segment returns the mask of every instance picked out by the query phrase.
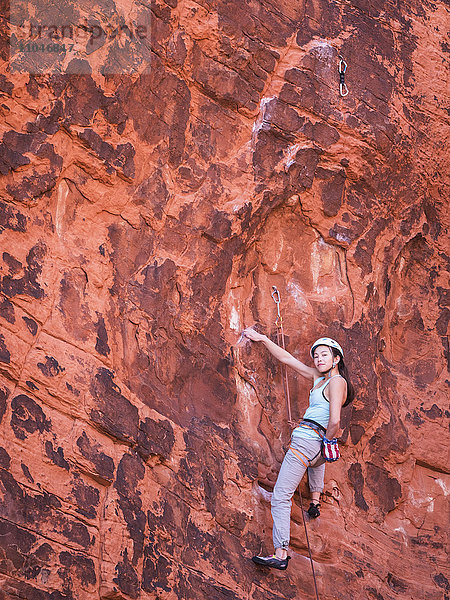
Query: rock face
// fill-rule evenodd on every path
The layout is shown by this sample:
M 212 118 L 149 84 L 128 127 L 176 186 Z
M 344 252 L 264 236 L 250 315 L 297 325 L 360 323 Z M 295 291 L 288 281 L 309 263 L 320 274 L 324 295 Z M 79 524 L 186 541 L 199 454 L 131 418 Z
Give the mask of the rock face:
M 335 337 L 342 343 L 358 397 L 342 416 L 342 460 L 327 467 L 322 516 L 308 526 L 321 600 L 444 600 L 449 590 L 445 539 L 449 488 L 446 385 L 449 307 L 447 284 L 445 177 L 448 172 L 444 25 L 447 14 L 444 2 L 377 3 L 281 0 L 277 2 L 157 0 L 139 10 L 151 20 L 151 68 L 132 74 L 102 76 L 100 63 L 89 73 L 54 76 L 9 72 L 5 62 L 0 77 L 2 121 L 0 229 L 0 492 L 0 598 L 36 600 L 164 599 L 203 600 L 309 599 L 315 597 L 298 497 L 294 497 L 292 519 L 292 559 L 287 573 L 265 573 L 250 562 L 252 554 L 271 550 L 270 495 L 289 437 L 281 371 L 261 345 L 234 346 L 241 328 L 255 323 L 274 337 L 276 313 L 270 286 L 280 289 L 288 350 L 306 362 L 310 343 L 321 334 Z M 291 372 L 289 381 L 295 419 L 305 410 L 309 383 Z M 339 96 L 338 54 L 347 60 L 348 97 Z

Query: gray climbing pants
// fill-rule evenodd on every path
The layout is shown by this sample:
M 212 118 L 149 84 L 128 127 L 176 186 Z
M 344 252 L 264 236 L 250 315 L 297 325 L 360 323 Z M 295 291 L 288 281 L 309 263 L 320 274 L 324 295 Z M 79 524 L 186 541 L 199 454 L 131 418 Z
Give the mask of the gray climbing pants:
M 321 439 L 304 438 L 293 436 L 290 447 L 285 456 L 273 491 L 271 502 L 271 509 L 273 520 L 273 540 L 274 548 L 288 549 L 290 537 L 290 518 L 292 497 L 306 470 L 308 470 L 309 487 L 311 492 L 319 492 L 323 491 L 324 481 L 325 463 L 320 455 Z

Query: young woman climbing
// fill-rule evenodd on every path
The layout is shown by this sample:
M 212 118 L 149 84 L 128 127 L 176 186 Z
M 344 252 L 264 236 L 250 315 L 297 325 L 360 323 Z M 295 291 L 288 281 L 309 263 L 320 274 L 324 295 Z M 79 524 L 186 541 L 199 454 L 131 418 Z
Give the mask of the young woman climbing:
M 305 472 L 307 469 L 311 496 L 311 503 L 307 512 L 312 519 L 320 515 L 320 495 L 323 489 L 324 481 L 325 462 L 321 455 L 321 444 L 323 436 L 328 440 L 333 440 L 339 428 L 341 409 L 353 400 L 354 393 L 344 362 L 343 350 L 337 342 L 330 338 L 320 338 L 312 346 L 310 352 L 315 367 L 309 367 L 298 360 L 267 337 L 248 327 L 243 333 L 244 336 L 254 342 L 262 342 L 273 356 L 314 383 L 309 396 L 309 405 L 300 424 L 293 431 L 290 446 L 285 456 L 272 494 L 271 509 L 273 520 L 273 540 L 275 552 L 272 556 L 254 556 L 252 560 L 257 564 L 282 570 L 287 568 L 289 559 L 288 550 L 290 535 L 290 523 L 291 499 Z

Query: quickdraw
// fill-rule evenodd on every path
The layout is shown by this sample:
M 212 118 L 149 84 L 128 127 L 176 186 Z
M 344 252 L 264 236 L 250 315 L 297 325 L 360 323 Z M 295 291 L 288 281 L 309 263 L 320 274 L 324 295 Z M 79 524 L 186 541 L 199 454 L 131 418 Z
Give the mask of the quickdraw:
M 272 290 L 271 295 L 277 307 L 277 316 L 275 322 L 277 329 L 277 342 L 285 351 L 285 339 L 283 327 L 283 322 L 280 310 L 280 303 L 281 301 L 280 294 L 276 286 L 272 286 Z M 287 406 L 288 419 L 288 423 L 292 425 L 291 408 L 290 395 L 289 390 L 287 370 L 284 364 L 282 368 L 283 376 L 283 382 Z
M 344 97 L 348 95 L 349 91 L 347 86 L 345 82 L 345 75 L 347 68 L 347 64 L 343 58 L 343 57 L 339 55 L 339 66 L 338 68 L 340 80 L 339 87 L 339 91 L 341 96 Z

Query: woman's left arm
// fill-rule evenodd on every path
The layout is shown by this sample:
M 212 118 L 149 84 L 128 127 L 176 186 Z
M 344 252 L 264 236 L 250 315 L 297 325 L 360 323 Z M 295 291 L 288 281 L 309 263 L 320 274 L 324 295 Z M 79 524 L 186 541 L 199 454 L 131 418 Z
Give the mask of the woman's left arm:
M 328 392 L 330 408 L 330 416 L 328 426 L 326 433 L 326 438 L 330 440 L 335 437 L 340 425 L 341 408 L 346 399 L 347 391 L 347 384 L 344 378 L 340 377 L 336 377 L 328 384 Z

